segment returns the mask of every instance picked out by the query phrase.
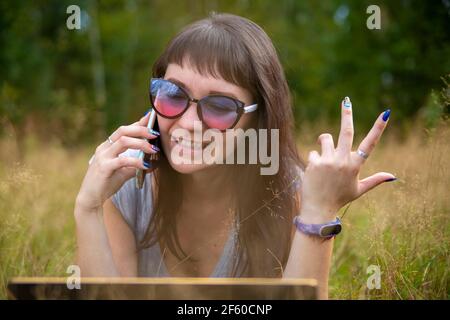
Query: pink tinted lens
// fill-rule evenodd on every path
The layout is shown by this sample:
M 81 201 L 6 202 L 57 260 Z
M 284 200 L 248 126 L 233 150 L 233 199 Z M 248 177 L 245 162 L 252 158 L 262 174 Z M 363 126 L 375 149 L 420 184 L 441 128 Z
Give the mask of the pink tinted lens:
M 170 117 L 174 117 L 182 113 L 186 107 L 188 99 L 183 91 L 176 85 L 170 82 L 158 79 L 153 79 L 151 85 L 150 92 L 152 101 L 154 106 L 159 113 L 165 116 Z
M 237 104 L 233 99 L 225 97 L 208 97 L 201 101 L 201 109 L 203 120 L 210 128 L 215 128 L 221 130 L 225 130 L 231 127 L 235 122 L 238 116 L 237 111 Z

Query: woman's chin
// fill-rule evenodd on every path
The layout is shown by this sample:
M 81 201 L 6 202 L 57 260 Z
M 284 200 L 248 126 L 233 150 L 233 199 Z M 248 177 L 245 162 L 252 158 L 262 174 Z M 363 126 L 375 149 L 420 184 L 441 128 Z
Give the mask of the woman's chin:
M 203 163 L 199 164 L 182 164 L 184 163 L 178 164 L 172 162 L 172 161 L 168 161 L 173 169 L 178 172 L 182 174 L 190 174 L 204 170 L 212 166 L 213 165 Z

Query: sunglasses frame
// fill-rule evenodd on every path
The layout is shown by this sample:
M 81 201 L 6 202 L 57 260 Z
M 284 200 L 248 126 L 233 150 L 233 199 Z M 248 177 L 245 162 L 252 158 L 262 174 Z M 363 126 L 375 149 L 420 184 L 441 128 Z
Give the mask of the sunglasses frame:
M 202 110 L 203 106 L 201 102 L 205 99 L 209 97 L 221 97 L 229 99 L 236 104 L 236 112 L 237 116 L 235 121 L 229 128 L 223 129 L 213 128 L 222 131 L 234 128 L 240 119 L 243 114 L 252 112 L 258 109 L 258 104 L 253 104 L 245 107 L 245 103 L 237 99 L 227 96 L 218 94 L 214 94 L 203 97 L 201 99 L 197 99 L 191 98 L 184 88 L 173 82 L 162 78 L 151 78 L 150 81 L 149 95 L 151 106 L 155 109 L 156 113 L 165 118 L 170 119 L 175 119 L 181 117 L 188 109 L 192 101 L 197 104 L 197 113 L 199 118 L 206 127 L 210 128 L 203 118 L 203 114 Z M 153 102 L 151 91 L 151 87 L 154 80 L 164 81 L 176 86 L 185 94 L 187 101 L 185 106 L 182 112 L 175 116 L 167 116 L 159 112 L 155 106 Z

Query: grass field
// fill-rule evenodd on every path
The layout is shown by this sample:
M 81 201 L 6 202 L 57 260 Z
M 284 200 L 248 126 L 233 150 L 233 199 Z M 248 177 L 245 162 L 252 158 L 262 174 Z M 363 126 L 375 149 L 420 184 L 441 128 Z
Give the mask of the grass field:
M 363 176 L 379 171 L 388 171 L 397 175 L 398 181 L 384 184 L 351 204 L 343 218 L 344 230 L 336 241 L 330 280 L 330 299 L 448 299 L 450 295 L 449 279 L 450 261 L 450 199 L 449 192 L 450 170 L 450 128 L 445 126 L 437 130 L 424 135 L 422 130 L 416 129 L 417 133 L 400 144 L 395 138 L 383 140 L 366 164 L 363 172 Z M 1 139 L 0 174 L 0 299 L 6 298 L 5 285 L 11 276 L 65 276 L 67 267 L 74 261 L 75 241 L 73 214 L 74 201 L 94 146 L 69 151 L 52 142 L 42 144 L 31 138 L 26 141 L 26 151 L 23 162 L 15 162 L 14 148 L 10 140 Z M 381 274 L 381 288 L 369 290 L 366 285 L 368 265 L 380 266 Z M 311 146 L 307 151 L 318 146 Z

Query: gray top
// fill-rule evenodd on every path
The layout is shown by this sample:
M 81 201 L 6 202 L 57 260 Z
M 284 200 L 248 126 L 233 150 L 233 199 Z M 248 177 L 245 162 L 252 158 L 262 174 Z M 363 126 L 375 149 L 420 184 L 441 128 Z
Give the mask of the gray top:
M 136 189 L 135 184 L 136 177 L 134 177 L 125 182 L 121 188 L 112 196 L 112 201 L 117 208 L 121 213 L 124 219 L 133 232 L 137 243 L 142 239 L 149 223 L 153 209 L 153 202 L 151 188 L 152 188 L 151 181 L 152 173 L 146 175 L 143 189 Z M 139 251 L 138 258 L 138 276 L 147 277 L 170 277 L 163 260 L 159 244 L 157 243 L 151 247 Z M 234 260 L 235 248 L 237 241 L 237 231 L 233 229 L 230 234 L 218 263 L 215 268 L 210 277 L 231 277 L 232 263 Z M 137 157 L 139 150 L 129 149 L 118 156 L 126 156 Z
M 133 232 L 137 243 L 143 238 L 151 217 L 153 210 L 152 187 L 151 180 L 153 173 L 145 175 L 145 182 L 142 189 L 135 188 L 135 177 L 128 180 L 123 185 L 112 197 L 112 201 L 116 207 L 121 213 L 124 219 Z M 138 258 L 138 276 L 145 277 L 170 277 L 163 260 L 160 248 L 158 243 L 150 247 L 139 251 Z M 233 262 L 237 262 L 236 258 L 237 230 L 233 228 L 228 238 L 221 256 L 210 277 L 231 277 L 231 273 L 233 266 Z M 139 150 L 133 149 L 129 149 L 118 156 L 123 156 L 138 157 Z M 300 179 L 296 180 L 293 187 L 298 190 L 303 179 L 304 172 L 299 168 L 297 169 Z

